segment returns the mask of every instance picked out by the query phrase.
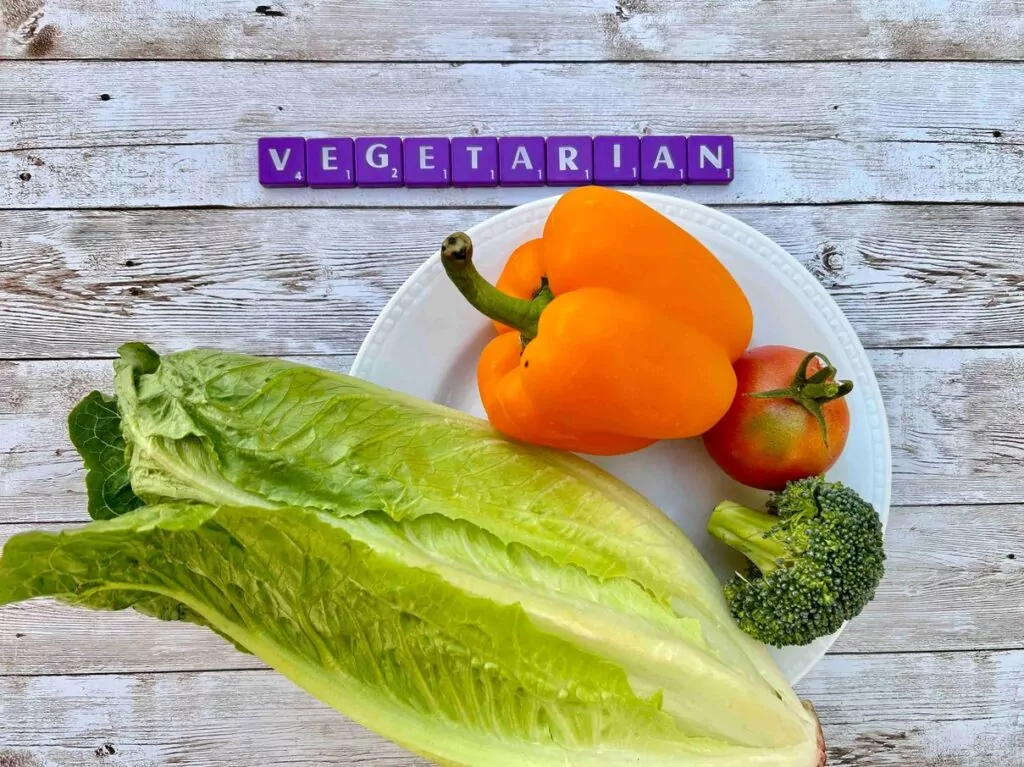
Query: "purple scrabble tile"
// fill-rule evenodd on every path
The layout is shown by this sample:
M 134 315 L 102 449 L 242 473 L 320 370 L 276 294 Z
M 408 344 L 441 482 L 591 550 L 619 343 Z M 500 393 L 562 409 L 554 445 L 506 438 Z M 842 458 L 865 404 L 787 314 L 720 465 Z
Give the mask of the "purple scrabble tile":
M 361 187 L 399 187 L 403 185 L 402 142 L 398 137 L 360 137 L 355 140 L 355 165 L 357 185 Z
M 547 139 L 546 151 L 548 183 L 553 186 L 576 186 L 590 183 L 593 176 L 593 142 L 590 136 L 556 136 Z
M 405 185 L 413 188 L 434 187 L 447 187 L 451 185 L 451 146 L 448 138 L 405 138 L 403 142 Z
M 491 187 L 498 185 L 498 140 L 492 137 L 468 138 L 463 137 L 452 139 L 452 179 L 455 187 Z
M 732 136 L 716 135 L 707 135 L 703 136 L 691 136 L 688 141 L 688 179 L 691 184 L 730 184 L 734 177 L 734 142 Z
M 504 186 L 543 186 L 545 182 L 545 139 L 541 137 L 501 137 L 499 141 L 499 173 L 500 183 Z
M 641 140 L 640 179 L 642 184 L 673 185 L 682 185 L 686 180 L 687 139 L 683 136 L 643 136 Z
M 636 185 L 639 180 L 640 152 L 640 142 L 637 136 L 599 136 L 594 139 L 593 149 L 594 159 L 594 181 L 599 184 L 610 185 Z
M 258 139 L 258 164 L 260 184 L 266 187 L 303 187 L 307 186 L 305 138 L 300 137 L 266 137 Z
M 306 162 L 309 186 L 321 188 L 355 187 L 354 142 L 352 138 L 311 138 L 306 140 Z

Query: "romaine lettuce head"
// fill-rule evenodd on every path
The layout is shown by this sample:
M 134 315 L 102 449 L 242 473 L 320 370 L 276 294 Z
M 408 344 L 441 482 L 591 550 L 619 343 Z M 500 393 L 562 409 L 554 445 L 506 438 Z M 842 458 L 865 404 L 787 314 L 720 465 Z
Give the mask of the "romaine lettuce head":
M 0 604 L 46 595 L 98 609 L 134 608 L 153 616 L 203 624 L 264 661 L 337 710 L 416 752 L 450 766 L 681 765 L 812 767 L 822 760 L 816 718 L 798 700 L 763 648 L 735 627 L 712 572 L 677 528 L 645 499 L 592 465 L 567 454 L 515 444 L 495 434 L 485 422 L 347 377 L 283 361 L 196 350 L 160 357 L 142 345 L 129 345 L 116 365 L 116 402 L 91 394 L 70 417 L 72 436 L 89 466 L 90 507 L 96 517 L 115 518 L 62 534 L 28 533 L 11 539 L 0 560 Z

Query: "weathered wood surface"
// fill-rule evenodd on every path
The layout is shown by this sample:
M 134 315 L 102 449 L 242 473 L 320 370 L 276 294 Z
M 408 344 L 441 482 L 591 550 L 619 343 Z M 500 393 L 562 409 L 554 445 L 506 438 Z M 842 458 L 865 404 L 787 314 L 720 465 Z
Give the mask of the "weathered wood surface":
M 256 183 L 256 139 L 263 134 L 385 135 L 643 132 L 732 133 L 737 139 L 736 180 L 730 186 L 674 189 L 689 199 L 713 203 L 814 203 L 864 201 L 963 202 L 1024 202 L 1024 99 L 1019 98 L 1024 63 L 684 64 L 333 64 L 216 62 L 4 62 L 0 98 L 0 208 L 54 208 L 206 206 L 489 206 L 513 204 L 551 194 L 551 189 L 401 190 L 264 190 Z
M 877 597 L 800 687 L 825 721 L 831 763 L 848 767 L 1014 767 L 1024 764 L 1024 598 L 1024 398 L 1016 384 L 1024 370 L 1024 132 L 1024 1 L 1015 0 L 858 0 L 769 3 L 752 0 L 459 0 L 324 2 L 0 0 L 0 543 L 19 530 L 84 521 L 83 472 L 63 428 L 67 411 L 88 389 L 109 387 L 110 358 L 119 342 L 138 338 L 168 349 L 204 344 L 288 356 L 344 371 L 375 314 L 445 233 L 481 221 L 498 208 L 549 195 L 555 190 L 267 191 L 255 183 L 255 139 L 261 135 L 725 132 L 737 137 L 737 181 L 727 188 L 672 188 L 686 198 L 721 205 L 789 249 L 825 283 L 868 346 L 886 401 L 894 449 L 894 502 L 888 530 L 889 574 Z M 419 765 L 407 754 L 343 719 L 205 631 L 133 615 L 89 613 L 39 601 L 0 610 L 0 767 L 339 765 Z
M 1024 59 L 1024 5 L 1018 0 L 858 0 L 769 3 L 752 0 L 488 0 L 433 0 L 398 5 L 380 0 L 365 2 L 283 2 L 261 5 L 251 0 L 187 3 L 171 0 L 140 3 L 135 0 L 7 0 L 6 25 L 15 31 L 0 46 L 0 54 L 10 57 L 76 59 L 270 59 L 356 61 L 703 60 L 912 59 Z
M 885 399 L 893 446 L 894 476 L 894 504 L 933 505 L 1024 503 L 1024 437 L 1021 433 L 1019 414 L 1024 411 L 1024 392 L 1014 384 L 1024 373 L 1024 349 L 953 349 L 949 350 L 877 350 L 869 353 Z M 65 418 L 74 403 L 92 389 L 110 390 L 110 361 L 0 362 L 0 522 L 53 522 L 82 520 L 84 490 L 79 461 L 66 435 Z M 341 371 L 347 370 L 351 355 L 336 357 L 299 358 L 312 364 Z M 1005 510 L 1008 523 L 1024 524 L 1024 519 Z
M 122 341 L 142 337 L 172 349 L 211 344 L 264 354 L 333 354 L 354 352 L 373 319 L 396 289 L 451 231 L 467 228 L 493 214 L 483 209 L 385 210 L 292 209 L 284 210 L 64 211 L 0 211 L 0 359 L 110 357 Z M 800 259 L 826 285 L 868 347 L 1009 346 L 1024 341 L 1024 237 L 1024 206 L 850 206 L 731 207 L 726 211 L 768 235 Z
M 845 631 L 833 650 L 841 654 L 1024 649 L 1024 637 L 1006 632 L 1008 627 L 1024 624 L 1024 507 L 950 506 L 946 507 L 897 507 L 892 510 L 887 535 L 887 573 L 874 602 Z M 67 673 L 71 669 L 80 674 L 245 669 L 262 667 L 258 660 L 240 653 L 210 632 L 189 625 L 160 623 L 131 612 L 109 614 L 73 609 L 46 599 L 0 609 L 0 674 L 42 675 Z M 32 529 L 62 530 L 74 525 L 0 524 L 0 545 L 17 532 Z M 4 520 L 5 508 L 0 503 L 0 520 Z
M 0 677 L 0 764 L 13 767 L 96 764 L 138 767 L 168 764 L 226 767 L 286 764 L 313 765 L 363 764 L 409 766 L 425 764 L 342 718 L 271 671 L 246 671 L 90 676 Z M 831 764 L 839 767 L 953 765 L 1014 767 L 1024 744 L 1020 692 L 1024 683 L 1024 652 L 922 653 L 893 656 L 828 655 L 797 691 L 814 701 L 825 730 Z

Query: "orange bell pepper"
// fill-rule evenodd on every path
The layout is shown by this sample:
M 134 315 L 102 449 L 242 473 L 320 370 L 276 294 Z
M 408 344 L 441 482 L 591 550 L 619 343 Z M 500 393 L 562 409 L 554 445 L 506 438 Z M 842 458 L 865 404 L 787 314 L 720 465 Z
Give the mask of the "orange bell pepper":
M 473 266 L 471 240 L 463 233 L 452 234 L 442 245 L 442 262 L 453 283 L 476 308 L 493 320 L 499 334 L 482 352 L 477 373 L 481 398 L 492 426 L 514 439 L 588 454 L 609 455 L 633 452 L 661 439 L 693 437 L 710 429 L 730 407 L 737 387 L 732 365 L 750 343 L 753 320 L 748 300 L 727 270 L 697 239 L 631 195 L 600 187 L 582 187 L 563 195 L 550 213 L 542 237 L 523 244 L 511 255 L 495 288 Z

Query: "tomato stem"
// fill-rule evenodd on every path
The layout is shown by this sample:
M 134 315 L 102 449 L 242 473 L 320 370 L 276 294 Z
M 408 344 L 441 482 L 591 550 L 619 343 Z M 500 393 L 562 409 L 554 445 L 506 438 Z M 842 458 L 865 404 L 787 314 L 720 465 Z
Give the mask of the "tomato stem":
M 825 355 L 817 352 L 810 352 L 800 363 L 790 386 L 786 388 L 754 393 L 747 396 L 760 399 L 789 399 L 800 405 L 817 420 L 825 446 L 829 445 L 828 431 L 823 409 L 823 405 L 848 395 L 853 389 L 853 382 L 849 380 L 835 381 L 837 370 Z M 808 368 L 814 359 L 820 359 L 824 364 L 822 368 L 808 376 Z

